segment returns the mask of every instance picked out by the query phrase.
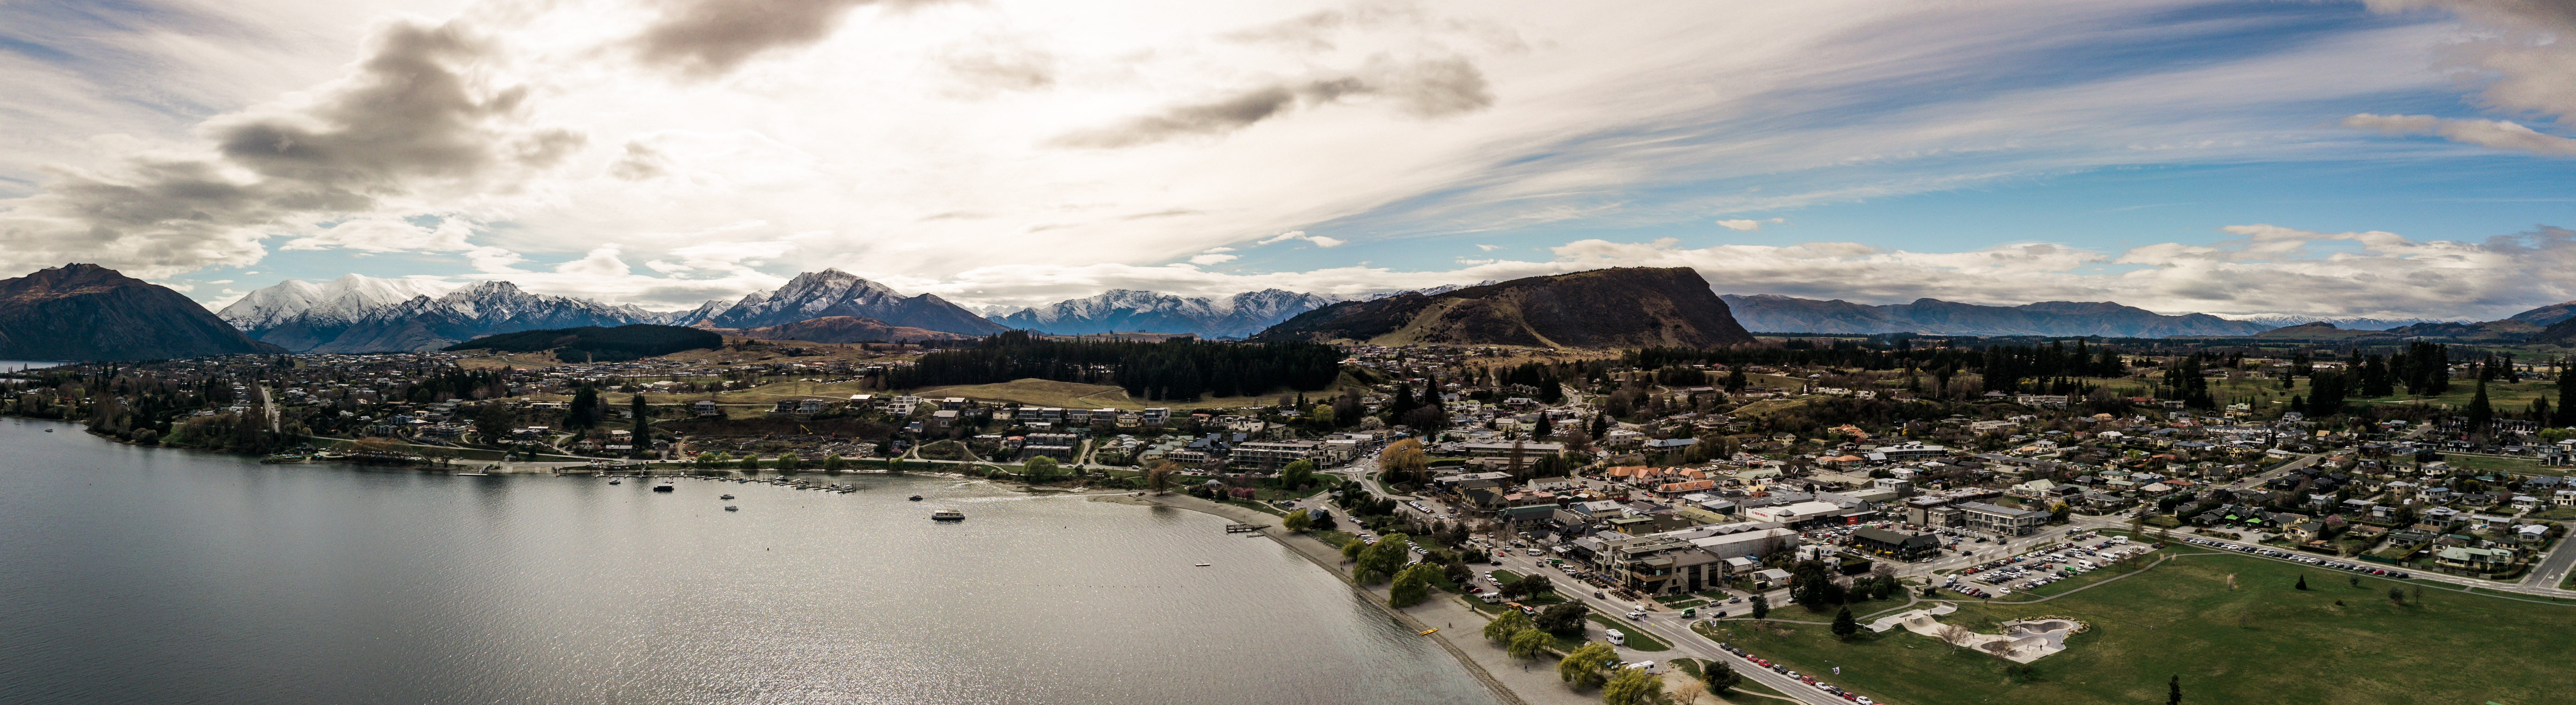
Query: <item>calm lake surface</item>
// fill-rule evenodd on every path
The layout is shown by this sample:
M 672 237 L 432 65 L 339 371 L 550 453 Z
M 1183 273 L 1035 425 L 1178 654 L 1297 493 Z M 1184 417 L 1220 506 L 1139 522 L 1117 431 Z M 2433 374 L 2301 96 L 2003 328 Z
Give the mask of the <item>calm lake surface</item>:
M 271 703 L 1491 703 L 1494 699 L 1445 652 L 1390 621 L 1325 572 L 1268 540 L 1222 534 L 1224 520 L 1194 512 L 1022 495 L 978 483 L 915 476 L 841 475 L 867 489 L 849 495 L 687 480 L 673 493 L 653 493 L 645 482 L 538 475 L 475 477 L 329 465 L 262 465 L 245 458 L 104 443 L 67 424 L 6 419 L 0 425 L 0 703 Z M 927 512 L 947 506 L 967 513 L 965 523 L 932 523 Z

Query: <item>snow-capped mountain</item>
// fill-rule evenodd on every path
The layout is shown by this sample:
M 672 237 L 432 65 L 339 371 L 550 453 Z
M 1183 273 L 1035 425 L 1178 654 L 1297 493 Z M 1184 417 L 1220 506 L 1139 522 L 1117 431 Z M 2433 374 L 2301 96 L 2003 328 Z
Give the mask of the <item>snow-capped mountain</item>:
M 315 344 L 310 352 L 337 353 L 432 350 L 480 336 L 519 331 L 587 326 L 615 326 L 642 323 L 665 323 L 668 316 L 629 305 L 610 305 L 591 300 L 526 292 L 509 282 L 484 280 L 437 297 L 421 296 L 370 311 L 326 341 Z
M 1493 280 L 1489 279 L 1472 285 L 1452 284 L 1440 285 L 1421 289 L 1390 291 L 1372 294 L 1363 299 L 1372 301 L 1391 297 L 1407 293 L 1416 293 L 1428 296 L 1435 296 L 1474 286 L 1485 286 L 1497 284 L 1500 280 Z
M 238 328 L 254 334 L 299 321 L 311 323 L 352 323 L 369 311 L 421 296 L 440 296 L 459 287 L 455 283 L 405 278 L 380 278 L 348 274 L 322 283 L 288 280 L 252 292 L 218 312 L 218 316 Z
M 1273 289 L 1241 293 L 1216 299 L 1184 297 L 1157 292 L 1117 289 L 1087 298 L 1075 299 L 988 317 L 1001 325 L 1059 335 L 1117 332 L 1190 333 L 1209 338 L 1242 338 L 1303 312 L 1334 303 L 1337 298 Z
M 750 294 L 729 305 L 714 301 L 678 316 L 684 326 L 707 322 L 722 328 L 753 328 L 782 325 L 829 316 L 843 316 L 874 319 L 890 325 L 980 336 L 1002 332 L 1006 329 L 934 294 L 907 296 L 882 285 L 833 268 L 818 272 L 801 273 L 776 291 Z
M 456 286 L 442 283 L 379 279 L 350 275 L 321 286 L 292 280 L 259 291 L 226 308 L 221 315 L 256 339 L 297 352 L 344 353 L 432 350 L 475 337 L 534 329 L 669 322 L 673 314 L 656 313 L 630 305 L 614 306 L 586 299 L 529 293 L 508 282 L 488 281 Z

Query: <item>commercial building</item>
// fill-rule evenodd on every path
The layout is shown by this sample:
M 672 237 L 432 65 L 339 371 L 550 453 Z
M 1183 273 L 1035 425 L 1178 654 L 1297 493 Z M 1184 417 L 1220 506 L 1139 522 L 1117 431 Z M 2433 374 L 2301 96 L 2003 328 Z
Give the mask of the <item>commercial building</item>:
M 1323 447 L 1321 443 L 1310 441 L 1263 441 L 1235 444 L 1230 461 L 1237 467 L 1262 470 L 1274 470 L 1299 460 L 1309 460 L 1319 455 Z
M 1826 523 L 1836 520 L 1849 509 L 1835 503 L 1818 501 L 1804 501 L 1788 504 L 1749 508 L 1741 510 L 1741 515 L 1750 521 L 1773 522 L 1791 526 Z
M 1871 527 L 1864 527 L 1853 532 L 1854 546 L 1865 552 L 1906 561 L 1918 560 L 1937 555 L 1940 544 L 1938 537 L 1930 534 L 1908 534 Z
M 1955 506 L 1964 512 L 1967 528 L 2006 536 L 2023 536 L 2034 532 L 2049 519 L 2050 515 L 2045 511 L 2017 509 L 1979 502 L 1960 502 Z

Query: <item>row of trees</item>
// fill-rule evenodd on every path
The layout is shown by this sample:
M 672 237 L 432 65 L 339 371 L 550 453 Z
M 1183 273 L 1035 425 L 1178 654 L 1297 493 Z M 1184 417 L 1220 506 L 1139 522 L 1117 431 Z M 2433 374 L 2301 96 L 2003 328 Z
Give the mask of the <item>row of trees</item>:
M 1206 396 L 1230 397 L 1260 394 L 1280 388 L 1308 391 L 1325 389 L 1338 377 L 1341 354 L 1330 346 L 1312 343 L 1213 343 L 1181 338 L 1160 343 L 1046 340 L 1018 330 L 986 338 L 974 348 L 936 352 L 921 356 L 916 363 L 889 373 L 889 388 L 996 383 L 1029 378 L 1082 383 L 1115 383 L 1138 399 L 1184 401 Z

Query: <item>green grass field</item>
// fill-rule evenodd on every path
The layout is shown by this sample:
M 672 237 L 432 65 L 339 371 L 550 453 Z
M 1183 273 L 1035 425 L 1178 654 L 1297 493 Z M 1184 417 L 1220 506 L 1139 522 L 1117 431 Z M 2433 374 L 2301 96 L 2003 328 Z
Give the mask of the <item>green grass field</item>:
M 1607 629 L 1617 629 L 1623 633 L 1627 648 L 1647 652 L 1657 652 L 1669 650 L 1669 645 L 1633 626 L 1599 613 L 1588 614 L 1588 619 Z M 1606 634 L 1600 638 L 1606 640 Z
M 2576 607 L 2529 603 L 2434 589 L 2400 607 L 2386 600 L 2387 589 L 2407 582 L 2365 578 L 2358 589 L 2348 586 L 2345 573 L 2243 556 L 2183 555 L 2138 576 L 2031 606 L 1966 603 L 1942 621 L 1993 633 L 2000 619 L 2065 615 L 2089 622 L 2094 630 L 2068 638 L 2069 650 L 2038 660 L 2036 677 L 2020 682 L 2006 675 L 2004 661 L 1900 630 L 1839 642 L 1821 625 L 1722 623 L 1710 635 L 1807 673 L 1846 668 L 1834 682 L 1884 700 L 1915 705 L 1988 703 L 2115 704 L 2162 702 L 2168 677 L 2180 675 L 2186 702 L 2215 703 L 2432 705 L 2493 702 L 2511 705 L 2565 702 L 2563 653 L 2576 644 Z M 1803 610 L 1788 608 L 1774 614 L 1805 619 Z M 2303 573 L 2313 590 L 2291 589 Z
M 2560 472 L 2548 472 L 2535 461 L 2528 459 L 2483 456 L 2454 453 L 2445 453 L 2442 459 L 2453 467 L 2469 471 L 2473 474 L 2504 473 L 2525 475 L 2546 474 L 2565 474 Z

